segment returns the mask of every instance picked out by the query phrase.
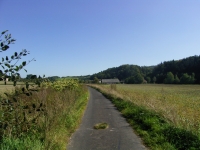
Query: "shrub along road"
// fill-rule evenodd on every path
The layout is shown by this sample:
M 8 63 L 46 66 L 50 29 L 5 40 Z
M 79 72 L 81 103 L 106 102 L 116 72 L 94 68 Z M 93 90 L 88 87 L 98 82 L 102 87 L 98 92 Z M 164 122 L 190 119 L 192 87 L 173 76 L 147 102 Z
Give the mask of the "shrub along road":
M 117 111 L 113 104 L 107 99 L 99 92 L 89 87 L 90 97 L 90 99 L 81 124 L 79 128 L 73 135 L 68 145 L 67 149 L 70 150 L 142 150 L 146 149 L 142 142 L 140 138 L 136 136 L 129 124 L 126 121 L 121 115 L 119 111 Z M 94 129 L 94 126 L 99 123 L 107 123 L 108 125 L 109 126 L 105 129 Z

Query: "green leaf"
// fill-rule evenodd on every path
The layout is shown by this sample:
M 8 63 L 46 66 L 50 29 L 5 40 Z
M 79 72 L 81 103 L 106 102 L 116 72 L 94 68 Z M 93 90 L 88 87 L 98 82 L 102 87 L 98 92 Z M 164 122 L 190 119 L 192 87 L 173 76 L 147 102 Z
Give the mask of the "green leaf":
M 33 106 L 31 107 L 36 108 L 36 105 L 34 104 L 31 105 Z
M 7 62 L 9 59 L 7 55 L 6 58 Z
M 6 68 L 2 65 L 0 66 L 4 69 Z
M 12 81 L 13 81 L 17 78 L 15 76 L 12 76 Z
M 24 94 L 25 89 L 24 86 L 22 89 L 22 90 Z
M 19 69 L 17 65 L 15 69 L 14 69 L 16 72 L 20 70 Z
M 1 43 L 1 47 L 5 46 L 4 45 L 2 41 Z
M 5 64 L 5 66 L 8 66 L 6 67 L 10 68 L 10 65 L 9 64 Z
M 26 93 L 26 96 L 30 96 L 30 93 Z
M 17 102 L 17 99 L 15 98 L 12 99 L 14 100 L 12 101 Z
M 19 69 L 20 71 L 23 67 L 21 64 L 19 67 Z
M 29 109 L 28 105 L 24 106 L 23 105 L 23 109 Z
M 6 30 L 1 33 L 2 35 L 6 33 L 8 30 Z
M 14 55 L 13 56 L 12 54 L 11 59 L 14 59 Z
M 24 69 L 25 72 L 28 72 L 26 71 L 28 70 Z
M 26 61 L 22 62 L 22 65 L 25 66 L 26 66 Z
M 18 53 L 16 52 L 13 54 L 16 56 L 18 56 Z
M 2 56 L 2 62 L 4 62 L 4 58 Z
M 15 39 L 11 39 L 11 42 L 15 42 L 16 40 Z
M 6 45 L 2 47 L 2 50 L 5 51 L 10 47 L 7 45 Z

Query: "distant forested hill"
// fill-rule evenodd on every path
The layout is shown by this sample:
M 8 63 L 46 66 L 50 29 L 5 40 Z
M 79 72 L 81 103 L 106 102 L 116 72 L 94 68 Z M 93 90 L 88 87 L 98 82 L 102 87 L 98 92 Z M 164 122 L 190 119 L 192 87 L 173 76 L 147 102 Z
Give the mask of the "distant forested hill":
M 139 83 L 143 82 L 143 78 L 147 76 L 149 75 L 147 74 L 151 74 L 154 67 L 155 66 L 145 67 L 147 66 L 142 67 L 135 65 L 120 65 L 122 66 L 107 69 L 107 70 L 99 72 L 100 73 L 94 74 L 89 78 L 92 80 L 96 77 L 99 79 L 106 79 L 117 78 L 121 81 L 133 83 Z
M 180 83 L 183 84 L 187 84 L 200 83 L 200 56 L 193 56 L 179 60 L 175 60 L 163 62 L 155 66 L 143 66 L 141 67 L 137 65 L 122 65 L 118 67 L 114 67 L 89 76 L 92 81 L 95 77 L 99 79 L 106 79 L 117 78 L 121 81 L 123 81 L 126 83 L 140 83 L 144 82 L 153 83 L 161 83 L 176 84 Z

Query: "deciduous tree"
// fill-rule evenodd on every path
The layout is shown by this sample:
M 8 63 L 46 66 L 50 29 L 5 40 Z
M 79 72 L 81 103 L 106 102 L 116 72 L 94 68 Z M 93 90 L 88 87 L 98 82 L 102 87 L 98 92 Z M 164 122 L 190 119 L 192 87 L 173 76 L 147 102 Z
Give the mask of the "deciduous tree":
M 168 84 L 172 84 L 174 81 L 174 76 L 172 72 L 168 72 L 164 81 L 164 83 Z
M 27 62 L 28 61 L 22 61 L 21 64 L 18 64 L 19 62 L 22 58 L 23 57 L 29 54 L 29 53 L 30 52 L 25 49 L 23 49 L 20 53 L 16 52 L 11 56 L 9 58 L 8 56 L 2 57 L 0 64 L 2 68 L 1 72 L 4 74 L 2 76 L 6 85 L 6 78 L 9 74 L 10 75 L 12 80 L 14 83 L 15 86 L 17 81 L 20 77 L 19 71 L 23 69 L 23 70 L 27 72 L 27 70 L 23 68 L 27 65 L 27 64 L 34 60 L 34 59 L 31 60 Z M 7 51 L 12 43 L 13 45 L 16 40 L 12 38 L 11 34 L 8 33 L 8 30 L 4 31 L 3 31 L 0 36 L 0 52 L 2 52 Z

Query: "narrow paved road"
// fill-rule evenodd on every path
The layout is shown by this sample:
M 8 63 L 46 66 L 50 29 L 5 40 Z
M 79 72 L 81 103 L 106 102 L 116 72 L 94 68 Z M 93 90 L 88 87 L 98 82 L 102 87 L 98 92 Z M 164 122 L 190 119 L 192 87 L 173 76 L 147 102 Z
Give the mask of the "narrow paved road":
M 107 99 L 100 93 L 94 89 L 90 88 L 89 89 L 90 95 L 90 99 L 81 124 L 79 129 L 74 133 L 67 148 L 67 150 L 142 150 L 146 149 L 142 144 L 141 140 L 134 133 L 132 129 L 126 121 L 116 109 L 111 102 Z M 105 122 L 109 124 L 109 128 L 105 129 L 97 130 L 93 128 L 95 124 L 99 123 L 103 123 L 101 122 Z

